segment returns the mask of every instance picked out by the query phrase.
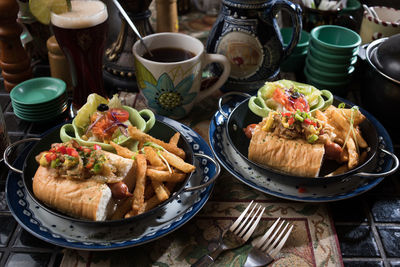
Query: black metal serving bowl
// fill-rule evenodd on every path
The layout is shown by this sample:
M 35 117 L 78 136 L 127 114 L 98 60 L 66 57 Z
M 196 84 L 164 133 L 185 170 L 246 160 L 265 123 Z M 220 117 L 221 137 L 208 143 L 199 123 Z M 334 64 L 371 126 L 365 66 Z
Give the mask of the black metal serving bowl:
M 215 181 L 219 174 L 219 165 L 210 157 L 206 155 L 193 152 L 189 143 L 182 134 L 180 140 L 179 138 L 178 146 L 184 150 L 186 154 L 185 162 L 195 165 L 195 157 L 202 157 L 212 161 L 216 166 L 216 173 L 214 177 L 210 177 L 208 181 L 200 185 L 189 187 L 185 187 L 192 178 L 195 172 L 190 173 L 183 182 L 176 186 L 177 190 L 172 193 L 169 199 L 161 203 L 157 206 L 150 210 L 141 214 L 124 219 L 100 221 L 94 221 L 86 219 L 81 219 L 69 216 L 55 209 L 48 206 L 35 197 L 33 190 L 33 178 L 39 165 L 38 164 L 34 157 L 42 152 L 50 149 L 52 143 L 58 143 L 62 142 L 60 138 L 60 128 L 63 126 L 61 125 L 54 128 L 47 134 L 40 138 L 31 138 L 18 141 L 8 147 L 5 152 L 5 155 L 9 153 L 11 149 L 15 146 L 25 142 L 37 141 L 29 152 L 23 165 L 23 170 L 16 169 L 9 164 L 6 157 L 5 162 L 9 168 L 22 174 L 24 185 L 28 194 L 36 203 L 39 206 L 48 212 L 54 215 L 78 224 L 98 226 L 114 226 L 128 223 L 132 223 L 141 221 L 147 217 L 151 216 L 163 209 L 165 205 L 169 203 L 176 198 L 182 193 L 185 192 L 198 190 L 206 187 Z M 172 126 L 157 119 L 155 124 L 148 134 L 165 142 L 169 142 L 169 139 L 178 131 Z M 69 133 L 69 135 L 74 136 L 73 132 Z
M 369 147 L 367 150 L 367 158 L 362 164 L 351 170 L 342 174 L 329 176 L 325 176 L 341 166 L 334 161 L 328 160 L 324 160 L 321 168 L 319 177 L 312 177 L 298 176 L 286 173 L 255 162 L 248 158 L 248 150 L 250 139 L 245 136 L 243 129 L 250 124 L 258 123 L 263 119 L 255 114 L 248 108 L 249 99 L 244 100 L 239 104 L 228 114 L 221 109 L 222 98 L 220 100 L 220 112 L 227 117 L 227 122 L 225 128 L 229 142 L 239 155 L 249 163 L 252 167 L 265 174 L 265 177 L 278 179 L 285 181 L 298 182 L 302 184 L 321 184 L 336 183 L 355 176 L 370 178 L 381 177 L 392 174 L 398 168 L 398 158 L 392 153 L 382 149 L 383 152 L 388 154 L 394 158 L 396 163 L 392 170 L 385 173 L 378 173 L 371 172 L 377 167 L 378 139 L 377 132 L 373 124 L 367 119 L 359 125 L 363 137 L 366 141 Z M 336 98 L 333 105 L 340 103 Z

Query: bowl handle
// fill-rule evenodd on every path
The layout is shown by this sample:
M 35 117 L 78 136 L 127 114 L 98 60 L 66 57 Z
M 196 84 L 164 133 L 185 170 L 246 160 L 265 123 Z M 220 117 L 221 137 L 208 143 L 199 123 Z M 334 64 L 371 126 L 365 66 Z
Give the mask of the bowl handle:
M 7 166 L 13 171 L 18 173 L 23 174 L 23 171 L 14 167 L 9 163 L 8 158 L 9 153 L 10 155 L 11 150 L 13 147 L 26 142 L 30 142 L 37 141 L 41 140 L 41 138 L 29 138 L 21 140 L 20 140 L 14 143 L 9 145 L 5 150 L 3 156 L 4 161 Z
M 325 97 L 326 99 L 325 101 L 324 99 L 324 104 L 321 109 L 321 110 L 325 110 L 327 108 L 331 105 L 332 105 L 333 101 L 333 95 L 330 91 L 326 90 L 321 90 L 321 95 Z
M 215 175 L 208 180 L 208 181 L 203 184 L 197 186 L 189 187 L 183 189 L 183 192 L 186 192 L 195 191 L 206 187 L 212 183 L 215 182 L 216 178 L 218 178 L 219 175 L 221 170 L 220 166 L 216 160 L 211 157 L 207 155 L 198 153 L 194 153 L 195 156 L 198 157 L 206 158 L 206 159 L 211 161 L 215 166 L 216 167 L 216 171 Z
M 62 126 L 60 130 L 60 138 L 63 142 L 67 142 L 75 138 L 71 136 L 66 132 L 70 131 L 74 131 L 73 125 L 71 124 L 66 124 Z
M 154 113 L 151 110 L 147 109 L 143 109 L 139 111 L 139 115 L 145 120 L 146 124 L 146 126 L 144 130 L 142 131 L 146 133 L 147 132 L 154 126 L 156 120 L 155 117 Z
M 268 116 L 269 112 L 273 111 L 272 110 L 266 106 L 265 102 L 258 97 L 254 96 L 252 96 L 249 100 L 249 109 L 255 114 L 263 118 Z
M 361 172 L 354 175 L 355 176 L 363 177 L 368 178 L 374 178 L 385 177 L 392 174 L 398 169 L 399 165 L 399 160 L 395 154 L 388 151 L 384 149 L 381 149 L 381 151 L 392 157 L 395 160 L 394 165 L 392 169 L 386 172 L 380 173 L 369 173 Z
M 223 112 L 222 106 L 222 102 L 225 97 L 233 95 L 237 95 L 242 96 L 248 98 L 249 98 L 252 96 L 246 93 L 238 92 L 233 91 L 235 92 L 230 92 L 223 95 L 219 98 L 218 105 L 219 112 L 226 118 L 228 118 L 229 114 L 224 111 Z

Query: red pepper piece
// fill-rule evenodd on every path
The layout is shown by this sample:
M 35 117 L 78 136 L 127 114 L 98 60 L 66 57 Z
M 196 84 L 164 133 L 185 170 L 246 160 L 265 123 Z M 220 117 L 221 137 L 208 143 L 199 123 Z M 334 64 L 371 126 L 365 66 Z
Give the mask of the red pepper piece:
M 306 118 L 305 120 L 304 118 L 304 123 L 308 124 L 306 125 L 311 125 L 312 124 L 312 120 L 308 118 Z
M 79 155 L 79 154 L 76 150 L 75 148 L 67 147 L 66 150 L 67 150 L 67 154 L 70 156 L 74 157 L 78 157 Z
M 102 149 L 100 145 L 96 144 L 94 144 L 93 148 L 96 150 L 101 150 Z
M 45 157 L 47 161 L 48 162 L 50 163 L 51 161 L 56 159 L 57 157 L 58 156 L 54 153 L 47 153 L 45 156 Z
M 58 152 L 62 154 L 66 154 L 67 153 L 66 148 L 65 146 L 59 146 L 56 150 L 56 152 Z

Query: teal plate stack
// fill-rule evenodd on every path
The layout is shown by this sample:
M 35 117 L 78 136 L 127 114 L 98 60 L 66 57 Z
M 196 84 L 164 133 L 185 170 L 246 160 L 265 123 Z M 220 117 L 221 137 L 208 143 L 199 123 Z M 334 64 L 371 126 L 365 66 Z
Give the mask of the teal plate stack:
M 10 96 L 14 112 L 16 116 L 23 120 L 31 122 L 41 122 L 50 121 L 64 112 L 68 107 L 68 100 L 65 82 L 59 79 L 50 77 L 41 77 L 27 80 L 14 87 L 10 93 Z

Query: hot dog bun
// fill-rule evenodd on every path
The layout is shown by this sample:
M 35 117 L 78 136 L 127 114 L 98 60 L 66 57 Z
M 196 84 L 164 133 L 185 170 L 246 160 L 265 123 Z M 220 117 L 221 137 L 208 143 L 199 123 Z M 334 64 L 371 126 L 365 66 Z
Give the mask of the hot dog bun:
M 106 183 L 100 183 L 98 179 L 91 178 L 86 180 L 70 179 L 66 179 L 62 177 L 58 177 L 56 171 L 50 168 L 39 166 L 33 179 L 33 190 L 35 197 L 47 205 L 73 217 L 86 219 L 96 221 L 103 221 L 112 216 L 118 202 L 113 199 L 111 191 L 109 187 Z M 125 183 L 131 191 L 135 183 L 134 168 L 134 160 L 123 158 L 115 154 L 104 152 L 109 160 L 117 169 L 117 176 L 121 176 L 124 183 Z
M 112 200 L 112 196 L 110 188 L 106 184 L 102 184 L 92 180 L 71 180 L 55 176 L 55 173 L 45 167 L 40 166 L 37 171 L 33 179 L 33 191 L 36 197 L 47 205 L 73 217 L 87 219 L 95 221 L 103 221 L 112 213 L 115 205 Z
M 310 144 L 303 140 L 302 139 L 290 140 L 276 136 L 269 132 L 263 131 L 259 125 L 256 128 L 249 145 L 248 154 L 248 158 L 253 161 L 287 173 L 300 176 L 317 177 L 321 168 L 323 157 L 325 152 L 323 144 Z
M 113 153 L 109 152 L 103 150 L 103 152 L 106 156 L 108 160 L 112 165 L 116 167 L 117 170 L 116 175 L 121 179 L 117 179 L 117 180 L 121 180 L 123 182 L 128 186 L 130 192 L 131 191 L 132 191 L 134 184 L 135 186 L 136 178 L 134 174 L 135 172 L 135 164 L 134 160 L 125 158 Z M 93 179 L 99 179 L 99 175 L 95 175 L 98 177 L 93 177 Z

